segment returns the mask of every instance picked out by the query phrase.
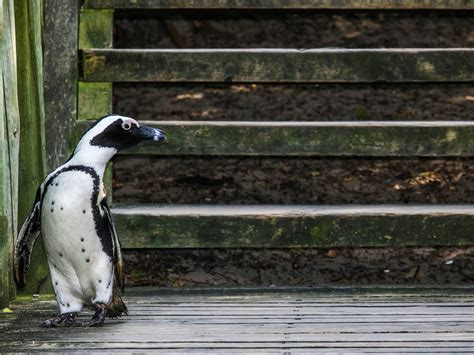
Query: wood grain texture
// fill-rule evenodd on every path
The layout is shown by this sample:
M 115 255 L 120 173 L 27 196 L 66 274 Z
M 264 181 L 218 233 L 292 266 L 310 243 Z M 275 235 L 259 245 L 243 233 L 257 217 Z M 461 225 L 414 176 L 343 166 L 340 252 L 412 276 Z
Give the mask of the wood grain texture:
M 0 99 L 1 123 L 0 134 L 1 146 L 0 203 L 0 219 L 1 225 L 0 246 L 0 306 L 5 305 L 14 297 L 13 279 L 11 269 L 14 238 L 17 232 L 18 212 L 18 181 L 19 167 L 18 162 L 20 139 L 20 118 L 18 102 L 17 57 L 15 37 L 15 19 L 13 2 L 6 0 L 1 0 L 0 7 L 1 48 L 2 52 L 0 83 Z
M 113 40 L 113 10 L 90 10 L 84 9 L 80 12 L 79 35 L 79 49 L 92 48 L 111 48 Z M 79 80 L 78 87 L 78 120 L 94 120 L 109 114 L 112 112 L 112 83 L 86 83 Z
M 113 39 L 113 10 L 91 10 L 85 9 L 80 12 L 79 33 L 79 44 L 78 42 L 79 49 L 92 48 L 111 48 Z
M 94 120 L 112 113 L 112 83 L 89 83 L 78 81 L 78 120 Z
M 46 133 L 45 137 L 46 145 L 46 165 L 48 170 L 52 170 L 67 159 L 73 148 L 71 138 L 77 115 L 77 102 L 78 60 L 77 56 L 78 40 L 79 0 L 65 0 L 60 2 L 53 0 L 44 0 L 45 13 L 44 24 L 44 83 L 45 115 Z
M 474 241 L 471 231 L 474 226 L 474 209 L 468 206 L 388 206 L 384 205 L 364 206 L 277 206 L 262 205 L 241 206 L 144 205 L 116 207 L 113 211 L 123 248 L 204 248 L 227 247 L 273 247 L 277 248 L 298 247 L 350 247 L 438 245 L 473 245 Z M 455 229 L 457 238 L 452 238 Z
M 102 50 L 84 50 L 83 63 L 83 80 L 88 81 L 137 82 L 258 82 L 340 83 L 349 82 L 357 83 L 366 82 L 468 82 L 474 80 L 474 49 L 311 49 L 307 50 L 289 49 L 182 49 L 144 49 L 136 50 L 124 49 Z
M 474 156 L 474 122 L 460 121 L 445 122 L 441 121 L 425 122 L 387 122 L 381 121 L 345 122 L 218 122 L 174 121 L 143 121 L 142 124 L 164 129 L 168 139 L 159 145 L 154 142 L 144 143 L 133 149 L 122 153 L 126 154 L 157 155 L 196 155 L 287 156 L 437 156 L 441 157 L 456 156 Z M 75 134 L 77 140 L 87 128 L 90 123 L 80 123 Z
M 11 216 L 11 189 L 9 157 L 6 112 L 4 100 L 3 73 L 3 66 L 1 61 L 0 63 L 0 90 L 0 180 L 0 269 L 0 308 L 5 307 L 8 303 L 10 299 L 11 283 L 12 244 L 14 237 L 10 220 Z M 0 18 L 3 18 L 3 6 L 0 6 Z
M 59 2 L 52 0 L 44 0 L 43 38 L 44 104 L 45 120 L 44 118 L 45 131 L 44 136 L 46 157 L 45 158 L 46 171 L 51 171 L 66 160 L 72 151 L 71 137 L 74 129 L 77 113 L 77 91 L 78 69 L 77 49 L 78 45 L 78 15 L 79 5 L 77 0 L 67 0 Z M 40 236 L 37 241 L 33 252 L 30 270 L 26 286 L 25 293 L 51 292 L 48 268 Z
M 44 123 L 43 76 L 42 23 L 41 19 L 42 9 L 42 0 L 17 0 L 15 4 L 15 20 L 17 57 L 19 70 L 18 74 L 19 108 L 21 123 L 19 167 L 19 184 L 21 188 L 21 194 L 19 194 L 19 219 L 20 223 L 25 219 L 35 198 L 37 188 L 43 180 L 46 173 L 45 160 Z
M 35 197 L 37 188 L 43 180 L 46 173 L 45 158 L 45 123 L 43 89 L 43 61 L 42 38 L 42 22 L 43 4 L 42 0 L 17 0 L 15 4 L 15 18 L 16 44 L 18 64 L 18 95 L 21 126 L 19 160 L 19 184 L 21 190 L 18 196 L 18 219 L 20 227 L 30 210 Z M 48 274 L 46 262 L 41 241 L 38 242 L 33 253 L 32 262 L 33 266 L 28 276 L 27 285 L 23 292 L 30 293 L 36 293 L 40 290 L 45 291 L 50 289 L 41 285 Z
M 0 341 L 5 351 L 25 352 L 42 350 L 50 352 L 73 351 L 109 351 L 177 353 L 281 353 L 287 351 L 310 353 L 318 351 L 396 353 L 457 352 L 472 353 L 474 346 L 472 335 L 474 301 L 471 288 L 434 288 L 397 286 L 374 289 L 344 287 L 300 289 L 214 289 L 210 290 L 176 289 L 131 289 L 124 297 L 129 309 L 129 316 L 117 321 L 108 320 L 105 326 L 98 331 L 85 328 L 62 329 L 58 331 L 38 328 L 39 320 L 49 317 L 56 311 L 53 301 L 22 302 L 13 305 L 14 313 L 0 318 Z M 91 316 L 90 311 L 82 317 Z M 434 302 L 433 295 L 438 295 Z
M 371 1 L 349 0 L 86 0 L 85 7 L 96 8 L 137 9 L 349 9 L 390 9 L 399 10 L 406 9 L 439 9 L 437 10 L 449 9 L 453 10 L 458 9 L 467 10 L 474 9 L 474 2 L 471 0 L 385 0 Z

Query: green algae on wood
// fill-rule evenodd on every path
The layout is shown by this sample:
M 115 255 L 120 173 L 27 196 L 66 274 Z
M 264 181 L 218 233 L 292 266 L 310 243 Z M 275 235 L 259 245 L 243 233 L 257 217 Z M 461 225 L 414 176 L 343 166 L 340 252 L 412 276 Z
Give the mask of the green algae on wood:
M 78 82 L 78 120 L 95 120 L 112 112 L 112 83 L 92 83 Z
M 92 48 L 111 48 L 113 40 L 113 11 L 109 10 L 86 10 L 81 11 L 80 15 L 79 32 L 79 49 Z M 107 82 L 103 83 L 85 83 L 80 81 L 78 84 L 78 120 L 85 120 L 95 119 L 112 113 L 112 84 Z
M 43 2 L 39 0 L 17 0 L 15 4 L 16 36 L 16 43 L 18 63 L 18 76 L 19 102 L 21 123 L 20 158 L 20 169 L 19 182 L 22 189 L 19 199 L 19 220 L 20 224 L 25 220 L 34 200 L 37 188 L 43 180 L 46 173 L 45 150 L 45 119 L 43 93 L 43 65 L 42 26 Z M 36 293 L 51 290 L 48 280 L 48 269 L 41 239 L 41 237 L 35 244 L 35 249 L 32 255 L 32 263 L 24 292 L 29 293 Z
M 113 39 L 113 10 L 86 10 L 81 11 L 80 15 L 79 34 L 79 43 L 78 45 L 80 49 L 91 48 L 111 48 Z
M 127 154 L 158 155 L 231 155 L 254 156 L 444 156 L 474 156 L 474 122 L 387 122 L 383 121 L 363 122 L 205 122 L 183 121 L 144 121 L 145 124 L 162 129 L 167 133 L 167 140 L 160 144 L 154 142 L 146 143 L 122 153 Z M 83 122 L 76 131 L 77 140 L 89 125 Z
M 266 247 L 284 248 L 299 247 L 361 247 L 471 245 L 474 241 L 472 230 L 474 226 L 474 210 L 468 206 L 226 206 L 201 206 L 175 205 L 171 206 L 144 205 L 140 206 L 124 206 L 112 209 L 120 237 L 124 248 L 175 248 Z
M 135 82 L 262 82 L 338 83 L 351 82 L 357 83 L 368 82 L 468 82 L 474 80 L 474 49 L 312 49 L 308 50 L 288 49 L 155 49 L 132 50 L 128 49 L 94 49 L 84 50 L 82 67 L 84 81 Z

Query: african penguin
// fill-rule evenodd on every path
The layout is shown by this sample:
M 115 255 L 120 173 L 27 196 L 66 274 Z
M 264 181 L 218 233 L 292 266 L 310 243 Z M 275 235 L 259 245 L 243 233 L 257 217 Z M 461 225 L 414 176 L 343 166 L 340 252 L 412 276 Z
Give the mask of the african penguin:
M 105 317 L 115 318 L 127 313 L 127 309 L 121 298 L 119 288 L 123 283 L 123 267 L 120 244 L 109 209 L 106 202 L 103 181 L 104 171 L 107 163 L 118 151 L 132 147 L 145 140 L 162 141 L 165 137 L 164 132 L 158 129 L 143 126 L 131 118 L 115 115 L 111 115 L 98 120 L 83 136 L 68 161 L 47 175 L 43 183 L 38 188 L 34 204 L 18 235 L 15 248 L 15 274 L 17 282 L 20 287 L 24 285 L 30 262 L 32 247 L 37 237 L 41 232 L 49 266 L 50 274 L 60 311 L 60 315 L 56 318 L 45 321 L 41 324 L 46 327 L 69 326 L 97 326 L 103 324 Z M 95 306 L 95 313 L 91 320 L 84 322 L 77 320 L 76 315 L 86 306 Z

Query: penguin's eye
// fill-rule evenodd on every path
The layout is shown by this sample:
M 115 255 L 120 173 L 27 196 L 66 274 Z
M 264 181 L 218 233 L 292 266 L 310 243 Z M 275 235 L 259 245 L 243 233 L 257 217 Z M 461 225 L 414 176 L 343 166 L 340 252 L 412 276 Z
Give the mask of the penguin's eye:
M 122 126 L 123 129 L 126 130 L 130 130 L 131 126 L 129 123 L 123 123 Z

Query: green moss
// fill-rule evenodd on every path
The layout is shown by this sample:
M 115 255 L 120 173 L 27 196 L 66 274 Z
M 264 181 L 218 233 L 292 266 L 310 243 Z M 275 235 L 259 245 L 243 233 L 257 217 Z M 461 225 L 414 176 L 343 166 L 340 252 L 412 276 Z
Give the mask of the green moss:
M 79 31 L 79 48 L 83 49 L 86 48 L 111 48 L 113 38 L 112 34 L 113 30 L 113 10 L 86 10 L 81 11 L 80 16 Z
M 110 114 L 112 111 L 112 83 L 91 83 L 79 82 L 78 89 L 78 120 L 94 120 L 100 117 Z

